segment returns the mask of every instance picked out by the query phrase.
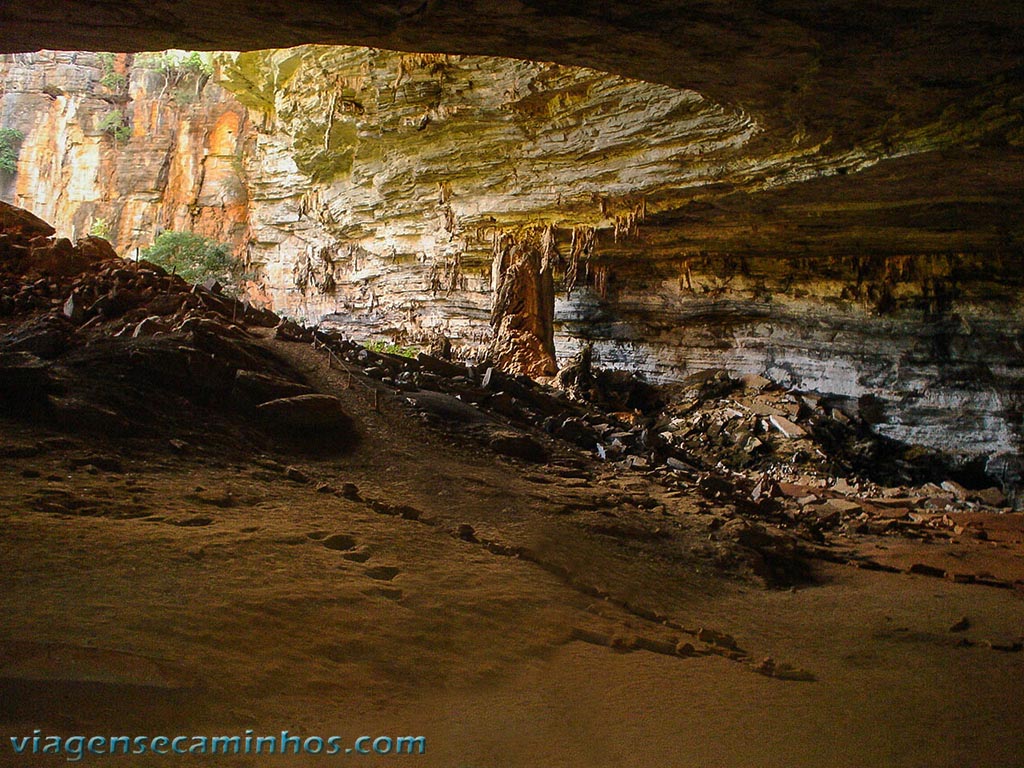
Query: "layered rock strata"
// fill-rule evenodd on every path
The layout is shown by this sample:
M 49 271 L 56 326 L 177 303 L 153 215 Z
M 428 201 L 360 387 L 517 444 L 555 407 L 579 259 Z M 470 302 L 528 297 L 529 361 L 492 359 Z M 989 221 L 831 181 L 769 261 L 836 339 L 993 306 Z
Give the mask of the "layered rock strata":
M 660 381 L 677 380 L 708 366 L 763 373 L 800 390 L 845 396 L 886 434 L 978 455 L 1019 456 L 1021 443 L 1022 302 L 1019 276 L 1024 166 L 1019 80 L 995 77 L 939 109 L 877 123 L 855 141 L 824 141 L 820 134 L 795 134 L 783 143 L 763 112 L 718 104 L 698 93 L 583 69 L 525 61 L 308 46 L 295 49 L 219 55 L 214 77 L 192 82 L 192 103 L 168 95 L 165 79 L 126 55 L 114 59 L 127 91 L 108 93 L 101 60 L 90 54 L 35 54 L 6 59 L 3 122 L 25 132 L 17 175 L 5 180 L 4 195 L 56 221 L 67 234 L 80 234 L 100 217 L 113 222 L 112 240 L 128 254 L 162 228 L 193 228 L 231 243 L 257 276 L 251 291 L 281 313 L 312 321 L 324 319 L 354 337 L 425 344 L 442 334 L 465 356 L 494 350 L 495 332 L 513 304 L 533 307 L 534 373 L 551 372 L 549 333 L 559 359 L 591 341 L 600 364 L 635 368 Z M 518 303 L 498 300 L 502 242 L 542 242 L 550 279 L 538 265 Z M 95 114 L 116 105 L 132 133 L 124 142 L 99 127 Z
M 53 222 L 64 235 L 74 239 L 93 232 L 111 240 L 120 252 L 130 255 L 147 246 L 163 229 L 190 230 L 240 246 L 244 242 L 248 219 L 248 193 L 242 170 L 242 137 L 247 130 L 248 110 L 202 73 L 169 73 L 153 55 L 140 58 L 125 54 L 42 51 L 1 57 L 0 119 L 4 127 L 19 132 L 17 173 L 0 173 L 0 197 Z

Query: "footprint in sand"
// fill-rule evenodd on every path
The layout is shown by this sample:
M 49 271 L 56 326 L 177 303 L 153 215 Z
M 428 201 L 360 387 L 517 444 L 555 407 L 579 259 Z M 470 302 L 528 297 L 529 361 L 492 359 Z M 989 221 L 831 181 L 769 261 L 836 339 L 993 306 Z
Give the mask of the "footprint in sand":
M 164 520 L 169 524 L 181 527 L 202 527 L 210 525 L 215 521 L 212 518 L 204 516 L 192 516 L 183 518 L 169 519 Z
M 392 566 L 375 566 L 366 569 L 363 574 L 370 578 L 383 581 L 391 581 L 400 573 L 400 569 Z
M 347 534 L 333 534 L 323 538 L 321 542 L 323 546 L 331 550 L 342 551 L 354 550 L 357 546 L 357 541 L 351 536 Z
M 393 601 L 400 601 L 403 597 L 403 590 L 398 588 L 388 587 L 375 587 L 363 591 L 363 594 L 372 597 L 378 596 Z

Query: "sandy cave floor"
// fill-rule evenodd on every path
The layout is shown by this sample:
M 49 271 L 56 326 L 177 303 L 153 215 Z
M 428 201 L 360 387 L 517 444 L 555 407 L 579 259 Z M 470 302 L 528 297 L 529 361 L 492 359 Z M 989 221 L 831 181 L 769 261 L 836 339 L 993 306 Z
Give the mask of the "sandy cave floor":
M 1024 593 L 918 575 L 869 571 L 815 559 L 811 584 L 770 590 L 708 540 L 704 509 L 688 494 L 668 490 L 639 474 L 615 474 L 567 448 L 546 465 L 524 464 L 427 427 L 392 395 L 374 412 L 370 391 L 349 381 L 310 347 L 266 340 L 320 388 L 340 397 L 359 423 L 362 440 L 349 454 L 317 458 L 238 444 L 207 447 L 191 433 L 180 451 L 163 441 L 98 442 L 4 420 L 0 492 L 0 733 L 0 766 L 66 765 L 65 758 L 15 757 L 7 737 L 31 734 L 207 734 L 290 731 L 308 735 L 425 735 L 427 754 L 401 757 L 86 757 L 93 765 L 408 765 L 465 768 L 653 766 L 1019 766 L 1024 758 L 1024 653 L 1012 650 L 1024 635 Z M 1009 581 L 1024 578 L 1021 515 L 1007 515 L 993 540 L 961 546 L 865 536 L 849 543 L 888 564 L 954 557 Z M 811 680 L 777 679 L 755 671 L 768 655 Z M 631 503 L 649 496 L 666 508 L 656 512 Z M 965 615 L 971 626 L 960 633 L 949 628 Z M 692 655 L 673 652 L 689 641 Z

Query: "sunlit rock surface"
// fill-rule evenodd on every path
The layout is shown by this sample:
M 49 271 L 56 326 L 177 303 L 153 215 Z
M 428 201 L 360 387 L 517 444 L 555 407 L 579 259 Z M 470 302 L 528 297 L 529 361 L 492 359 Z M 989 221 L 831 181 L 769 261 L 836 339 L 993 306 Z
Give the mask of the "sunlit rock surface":
M 105 65 L 96 53 L 47 51 L 4 56 L 0 64 L 0 78 L 4 85 L 0 105 L 3 126 L 22 132 L 17 174 L 0 174 L 0 193 L 4 199 L 31 210 L 74 238 L 93 231 L 109 238 L 125 255 L 150 244 L 160 231 L 190 229 L 221 240 L 240 242 L 247 224 L 248 193 L 241 177 L 240 142 L 248 119 L 246 109 L 215 84 L 192 79 L 172 89 L 156 69 L 133 65 L 131 56 L 116 55 Z M 122 125 L 124 133 L 117 138 L 107 126 Z
M 862 121 L 867 128 L 838 138 L 820 130 L 780 132 L 777 114 L 735 103 L 724 105 L 695 91 L 553 64 L 469 56 L 402 54 L 379 50 L 309 46 L 296 49 L 216 55 L 217 72 L 194 86 L 194 97 L 169 91 L 162 77 L 126 56 L 116 58 L 127 89 L 119 94 L 101 84 L 104 68 L 93 54 L 48 53 L 8 56 L 3 64 L 2 124 L 25 132 L 17 175 L 0 177 L 4 197 L 30 209 L 75 235 L 103 219 L 121 252 L 148 244 L 159 230 L 192 228 L 231 243 L 256 276 L 251 293 L 287 315 L 335 323 L 355 336 L 424 343 L 443 333 L 464 353 L 481 353 L 492 346 L 492 257 L 502 236 L 549 242 L 554 269 L 556 354 L 562 359 L 590 339 L 600 364 L 638 369 L 658 380 L 676 380 L 710 366 L 763 374 L 795 388 L 844 396 L 890 436 L 973 454 L 1019 455 L 1021 438 L 1022 301 L 1019 273 L 1024 169 L 1020 79 L 997 76 L 916 112 L 895 103 L 836 117 L 836 126 Z M 99 127 L 113 108 L 124 110 L 132 137 L 121 142 Z

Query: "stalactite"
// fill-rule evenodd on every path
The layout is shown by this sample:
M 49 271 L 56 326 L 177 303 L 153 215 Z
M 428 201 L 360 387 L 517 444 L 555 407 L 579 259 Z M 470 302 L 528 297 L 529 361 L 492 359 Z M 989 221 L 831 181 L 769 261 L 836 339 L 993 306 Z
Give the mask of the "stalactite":
M 398 65 L 396 78 L 392 85 L 393 89 L 399 86 L 406 75 L 417 69 L 429 67 L 432 73 L 442 72 L 450 57 L 446 54 L 424 53 L 401 54 Z
M 304 253 L 296 261 L 293 267 L 292 276 L 292 281 L 295 288 L 304 296 L 307 294 L 309 288 L 311 276 L 311 266 L 308 254 Z
M 578 227 L 573 229 L 564 281 L 567 294 L 575 288 L 581 280 L 586 280 L 589 274 L 589 260 L 594 255 L 596 248 L 596 230 L 591 227 Z
M 442 208 L 442 213 L 444 220 L 444 229 L 449 235 L 449 241 L 453 240 L 456 230 L 456 219 L 454 211 L 450 205 L 444 205 Z
M 687 291 L 693 293 L 692 276 L 691 262 L 688 258 L 683 260 L 681 267 L 680 286 L 681 290 L 685 289 Z
M 321 264 L 321 275 L 317 287 L 321 294 L 333 294 L 338 286 L 334 274 L 334 254 L 328 246 L 322 246 L 318 253 Z
M 438 182 L 438 203 L 442 206 L 448 204 L 452 196 L 452 188 L 449 181 Z
M 543 262 L 542 268 L 550 268 L 562 260 L 557 247 L 555 229 L 554 225 L 549 224 L 541 230 L 540 245 Z
M 429 280 L 431 293 L 435 295 L 442 291 L 447 295 L 458 289 L 462 281 L 461 266 L 462 252 L 456 252 L 444 255 L 440 258 L 436 257 L 430 271 Z
M 595 265 L 592 270 L 592 284 L 595 291 L 602 299 L 607 299 L 607 293 L 609 274 L 609 267 L 606 265 Z
M 337 281 L 335 275 L 335 261 L 336 253 L 328 246 L 322 246 L 315 248 L 309 245 L 305 252 L 296 260 L 292 273 L 292 280 L 294 287 L 300 291 L 304 296 L 308 294 L 311 288 L 316 289 L 319 293 L 324 295 L 333 294 L 337 289 Z

